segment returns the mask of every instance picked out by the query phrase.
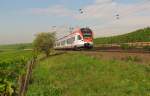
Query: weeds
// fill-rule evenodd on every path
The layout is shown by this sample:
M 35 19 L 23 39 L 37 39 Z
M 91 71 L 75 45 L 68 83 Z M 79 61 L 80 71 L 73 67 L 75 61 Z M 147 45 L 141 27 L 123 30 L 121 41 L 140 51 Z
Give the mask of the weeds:
M 129 62 L 127 61 L 136 62 L 141 62 L 142 60 L 140 57 L 136 56 L 128 56 L 123 58 L 122 59 L 122 60 L 126 61 Z
M 150 51 L 150 46 L 144 46 L 143 49 L 147 51 Z

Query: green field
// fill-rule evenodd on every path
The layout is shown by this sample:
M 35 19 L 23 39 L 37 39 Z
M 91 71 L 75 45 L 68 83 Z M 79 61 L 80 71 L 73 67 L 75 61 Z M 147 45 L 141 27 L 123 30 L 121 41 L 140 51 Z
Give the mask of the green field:
M 27 94 L 27 96 L 150 96 L 150 66 L 143 65 L 133 61 L 128 60 L 130 61 L 108 60 L 106 61 L 92 57 L 76 52 L 72 53 L 67 53 L 60 55 L 50 57 L 42 61 L 39 61 L 33 71 L 33 75 L 30 84 Z
M 1 51 L 4 50 L 17 50 L 24 49 L 28 49 L 32 48 L 32 44 L 30 43 L 24 43 L 22 44 L 12 44 L 4 45 L 0 45 L 0 49 Z
M 145 29 L 136 30 L 138 31 L 131 32 L 127 34 L 117 36 L 107 37 L 100 38 L 96 38 L 94 41 L 95 44 L 108 44 L 117 43 L 121 43 L 136 42 L 150 42 L 150 28 L 143 28 Z
M 16 50 L 11 50 L 7 51 L 4 51 L 0 52 L 0 96 L 3 96 L 3 94 L 8 94 L 5 96 L 13 96 L 9 94 L 11 94 L 15 91 L 14 90 L 18 91 L 18 85 L 19 87 L 18 83 L 19 77 L 20 76 L 25 73 L 27 61 L 31 59 L 33 54 L 32 51 Z

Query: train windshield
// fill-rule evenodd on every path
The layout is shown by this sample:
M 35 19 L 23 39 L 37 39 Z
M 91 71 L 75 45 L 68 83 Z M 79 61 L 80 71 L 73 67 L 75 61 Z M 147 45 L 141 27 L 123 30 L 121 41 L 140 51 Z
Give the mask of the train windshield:
M 83 35 L 84 38 L 92 37 L 92 33 L 91 29 L 87 28 L 82 28 L 81 31 Z

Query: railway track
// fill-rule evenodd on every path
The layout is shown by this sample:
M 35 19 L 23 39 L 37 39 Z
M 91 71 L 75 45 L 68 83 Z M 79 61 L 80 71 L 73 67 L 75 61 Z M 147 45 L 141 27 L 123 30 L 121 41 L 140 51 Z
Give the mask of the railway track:
M 140 51 L 136 50 L 113 50 L 115 49 L 111 50 L 110 49 L 108 50 L 97 49 L 94 49 L 90 50 L 83 50 L 81 51 L 86 51 L 99 52 L 115 52 L 128 53 L 143 53 L 147 54 L 145 53 L 150 54 L 150 51 L 146 51 L 138 50 Z
M 93 49 L 87 50 L 83 50 L 86 51 L 90 51 L 103 52 L 118 52 L 131 53 L 145 53 L 149 54 L 150 52 L 150 51 L 148 51 L 141 49 L 136 48 L 134 49 L 123 49 L 119 47 L 94 47 Z
M 95 47 L 91 49 L 75 49 L 77 50 L 69 49 L 63 49 L 63 51 L 78 51 L 91 52 L 114 52 L 127 53 L 137 53 L 150 54 L 150 51 L 148 51 L 141 49 L 125 49 L 127 50 L 123 49 L 122 49 L 118 47 L 104 47 L 106 48 L 102 47 Z

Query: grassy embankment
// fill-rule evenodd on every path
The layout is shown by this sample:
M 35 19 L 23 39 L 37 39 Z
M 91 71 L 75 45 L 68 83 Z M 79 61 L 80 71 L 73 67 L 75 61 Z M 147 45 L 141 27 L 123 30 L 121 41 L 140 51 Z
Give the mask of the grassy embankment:
M 137 64 L 133 61 L 132 60 L 127 62 L 123 61 L 115 60 L 110 60 L 106 61 L 97 59 L 96 58 L 80 54 L 81 53 L 66 53 L 68 54 L 59 55 L 48 58 L 46 60 L 38 62 L 38 63 L 33 71 L 33 74 L 27 94 L 27 96 L 149 96 L 150 94 L 150 66 L 148 66 Z
M 137 42 L 150 42 L 150 28 L 143 28 L 145 29 L 141 29 L 127 34 L 117 36 L 107 37 L 100 38 L 96 38 L 94 41 L 95 44 L 109 44 L 118 43 L 122 43 Z

